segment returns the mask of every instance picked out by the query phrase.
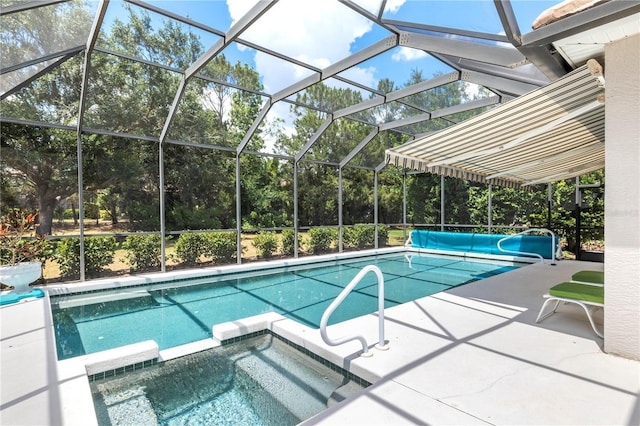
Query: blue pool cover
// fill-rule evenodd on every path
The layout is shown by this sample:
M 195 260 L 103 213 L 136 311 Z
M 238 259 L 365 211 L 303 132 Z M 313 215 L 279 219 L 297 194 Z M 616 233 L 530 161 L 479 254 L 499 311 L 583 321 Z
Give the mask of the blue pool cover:
M 514 253 L 506 253 L 498 249 L 497 244 L 499 240 L 508 237 L 508 235 L 498 234 L 487 234 L 418 230 L 414 230 L 411 234 L 412 247 L 416 248 L 484 254 L 503 255 L 507 254 L 511 255 Z M 503 242 L 502 246 L 505 250 L 540 254 L 544 259 L 552 259 L 551 236 L 517 235 Z M 556 239 L 556 250 L 558 242 Z

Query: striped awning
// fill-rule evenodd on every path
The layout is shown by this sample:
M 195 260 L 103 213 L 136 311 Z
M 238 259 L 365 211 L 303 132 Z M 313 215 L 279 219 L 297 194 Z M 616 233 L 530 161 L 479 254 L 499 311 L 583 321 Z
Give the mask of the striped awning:
M 586 64 L 545 87 L 538 89 L 470 119 L 386 151 L 386 163 L 406 168 L 474 181 L 510 187 L 518 187 L 566 179 L 604 168 L 604 82 L 602 68 L 595 60 L 589 60 Z

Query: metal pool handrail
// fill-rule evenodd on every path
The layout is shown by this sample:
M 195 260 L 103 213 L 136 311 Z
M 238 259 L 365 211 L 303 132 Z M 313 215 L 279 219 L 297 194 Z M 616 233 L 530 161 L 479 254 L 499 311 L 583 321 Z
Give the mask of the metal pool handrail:
M 357 340 L 362 344 L 363 350 L 361 356 L 366 357 L 373 356 L 368 350 L 368 345 L 364 337 L 360 335 L 349 337 L 345 337 L 334 340 L 328 337 L 326 328 L 330 316 L 368 272 L 374 272 L 378 280 L 378 309 L 379 341 L 375 348 L 382 350 L 387 350 L 389 346 L 385 345 L 384 334 L 384 279 L 381 271 L 376 265 L 368 265 L 363 268 L 351 281 L 328 307 L 323 314 L 320 325 L 320 333 L 325 343 L 332 346 L 336 346 L 350 341 Z
M 527 230 L 508 236 L 499 240 L 497 244 L 497 248 L 501 251 L 507 253 L 528 255 L 540 258 L 541 263 L 544 263 L 544 259 L 543 256 L 537 253 L 533 253 L 521 251 L 508 250 L 501 247 L 501 243 L 516 236 L 534 232 L 544 232 L 550 234 L 552 238 L 552 245 L 551 252 L 552 260 L 551 264 L 554 265 L 556 264 L 556 258 L 555 254 L 556 246 L 555 242 L 556 238 L 553 232 L 545 228 L 532 228 Z

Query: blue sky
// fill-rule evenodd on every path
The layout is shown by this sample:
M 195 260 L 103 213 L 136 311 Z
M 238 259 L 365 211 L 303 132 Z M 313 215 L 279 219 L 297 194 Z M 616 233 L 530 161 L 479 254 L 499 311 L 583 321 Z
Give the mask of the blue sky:
M 240 37 L 264 45 L 269 48 L 322 68 L 390 35 L 387 31 L 358 15 L 337 1 L 319 0 L 281 0 L 247 31 Z M 502 29 L 492 0 L 388 0 L 384 14 L 384 18 L 498 34 Z M 416 50 L 397 48 L 383 58 L 375 59 L 347 72 L 373 87 L 380 78 L 391 77 L 399 87 L 405 84 L 412 69 L 422 69 L 424 77 L 431 77 L 434 73 L 451 71 L 446 67 Z M 252 6 L 253 2 L 245 0 L 183 0 L 155 0 L 150 3 L 179 15 L 186 16 L 224 32 Z M 275 92 L 309 74 L 300 68 L 234 44 L 223 52 L 233 62 L 238 60 L 252 65 L 264 78 L 263 84 L 268 92 Z M 533 21 L 542 11 L 558 1 L 514 0 L 512 2 L 522 33 L 528 32 Z M 356 0 L 357 4 L 372 12 L 379 8 L 380 0 Z M 118 2 L 111 2 L 108 16 L 124 16 Z M 200 34 L 205 48 L 217 38 L 195 30 Z

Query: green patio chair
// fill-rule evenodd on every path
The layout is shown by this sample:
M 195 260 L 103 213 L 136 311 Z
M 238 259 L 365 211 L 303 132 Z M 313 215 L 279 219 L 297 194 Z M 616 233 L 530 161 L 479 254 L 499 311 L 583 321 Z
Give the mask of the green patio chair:
M 536 320 L 536 324 L 555 313 L 560 302 L 572 303 L 582 307 L 585 312 L 594 331 L 601 339 L 605 336 L 598 330 L 593 319 L 593 313 L 598 309 L 604 308 L 604 286 L 600 285 L 588 284 L 576 282 L 563 282 L 550 288 L 549 292 L 542 297 L 546 299 L 543 304 Z M 556 301 L 554 308 L 550 312 L 543 314 L 547 304 Z
M 587 270 L 583 270 L 576 273 L 572 275 L 571 281 L 574 282 L 583 284 L 603 286 L 604 284 L 604 271 Z

